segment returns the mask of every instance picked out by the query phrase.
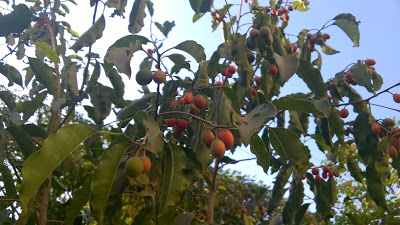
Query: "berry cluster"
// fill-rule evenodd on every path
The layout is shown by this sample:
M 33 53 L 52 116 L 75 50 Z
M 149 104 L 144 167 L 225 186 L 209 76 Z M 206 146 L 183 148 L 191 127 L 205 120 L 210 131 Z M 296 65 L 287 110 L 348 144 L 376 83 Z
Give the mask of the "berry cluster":
M 216 139 L 212 131 L 208 130 L 203 131 L 201 136 L 202 144 L 208 148 L 211 148 L 211 154 L 217 159 L 222 159 L 225 153 L 225 150 L 232 148 L 234 144 L 234 139 L 233 135 L 230 131 L 226 129 L 223 129 L 218 132 L 217 137 L 219 139 Z
M 398 149 L 400 146 L 400 129 L 399 127 L 395 127 L 395 122 L 393 119 L 387 118 L 382 121 L 382 123 L 376 123 L 371 126 L 371 131 L 372 133 L 377 135 L 383 140 L 385 140 L 389 139 L 390 143 L 388 150 L 388 154 L 390 157 L 394 159 L 398 157 Z
M 127 160 L 125 164 L 125 171 L 127 176 L 133 178 L 135 178 L 142 174 L 146 174 L 150 169 L 151 167 L 151 163 L 150 159 L 146 156 L 141 156 L 143 157 L 132 157 Z

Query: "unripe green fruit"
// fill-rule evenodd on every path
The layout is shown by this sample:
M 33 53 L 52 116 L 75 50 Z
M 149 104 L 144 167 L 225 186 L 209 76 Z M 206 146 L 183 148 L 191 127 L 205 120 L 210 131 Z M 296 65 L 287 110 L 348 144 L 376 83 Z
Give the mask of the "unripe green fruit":
M 256 44 L 257 44 L 255 39 L 248 38 L 247 41 L 247 46 L 250 50 L 254 50 L 256 48 Z
M 255 59 L 255 57 L 253 53 L 251 52 L 247 52 L 247 58 L 249 63 L 253 63 Z
M 264 26 L 260 28 L 259 33 L 263 38 L 266 38 L 271 35 L 271 31 L 269 27 L 265 26 Z
M 315 43 L 319 45 L 320 45 L 324 44 L 324 40 L 321 38 L 317 38 L 316 42 Z
M 126 175 L 129 177 L 134 178 L 138 177 L 142 173 L 144 169 L 144 165 L 142 160 L 140 158 L 136 157 L 131 157 L 126 161 L 125 168 Z
M 150 70 L 143 69 L 138 71 L 135 78 L 136 78 L 136 82 L 140 85 L 148 85 L 152 80 L 152 74 Z

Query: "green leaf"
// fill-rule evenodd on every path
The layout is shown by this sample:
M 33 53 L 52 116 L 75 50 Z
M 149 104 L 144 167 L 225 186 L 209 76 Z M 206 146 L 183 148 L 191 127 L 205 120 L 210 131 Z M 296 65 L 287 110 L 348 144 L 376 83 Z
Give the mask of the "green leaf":
M 360 34 L 358 26 L 360 22 L 357 22 L 355 17 L 351 14 L 347 13 L 341 13 L 334 18 L 332 19 L 336 21 L 332 24 L 337 26 L 345 32 L 347 36 L 351 39 L 354 44 L 354 47 L 358 47 L 359 45 Z
M 195 13 L 192 20 L 193 24 L 195 22 L 205 15 L 204 13 Z
M 130 143 L 117 143 L 119 144 L 112 145 L 104 154 L 101 160 L 98 165 L 93 177 L 91 184 L 91 188 L 90 203 L 94 217 L 100 225 L 102 223 L 104 218 L 104 214 L 112 187 L 113 182 L 115 178 L 119 167 L 126 150 L 130 147 Z
M 368 164 L 367 168 L 366 169 L 366 176 L 367 190 L 369 194 L 376 204 L 381 207 L 387 211 L 388 211 L 388 208 L 387 203 L 385 197 L 385 188 L 381 178 L 378 174 L 378 173 L 375 167 L 375 162 L 377 162 L 373 159 L 371 159 Z
M 42 106 L 47 94 L 47 92 L 41 92 L 37 94 L 36 95 L 31 101 L 18 102 L 16 108 L 17 111 L 23 113 L 23 120 L 24 122 L 28 120 L 36 111 L 40 106 Z
M 22 77 L 19 71 L 15 68 L 14 67 L 4 63 L 0 62 L 0 73 L 4 75 L 9 81 L 9 85 L 7 86 L 12 86 L 14 82 L 18 84 L 18 85 L 22 87 L 23 85 L 22 81 Z
M 304 12 L 309 10 L 309 7 L 306 6 L 302 0 L 298 0 L 293 2 L 292 3 L 293 6 L 296 10 Z
M 30 10 L 25 4 L 19 4 L 14 7 L 14 11 L 8 14 L 3 16 L 2 14 L 0 17 L 0 37 L 5 37 L 13 33 L 20 33 L 22 32 L 29 27 L 33 18 L 32 12 Z
M 211 151 L 205 146 L 202 143 L 201 139 L 201 135 L 203 130 L 201 128 L 201 123 L 196 121 L 196 130 L 193 132 L 197 135 L 194 136 L 195 140 L 193 146 L 193 150 L 195 154 L 196 154 L 198 159 L 201 163 L 202 167 L 199 169 L 202 173 L 208 168 L 212 161 L 211 155 Z
M 301 208 L 301 204 L 303 203 L 304 193 L 304 186 L 302 180 L 302 176 L 306 171 L 309 168 L 305 168 L 307 169 L 298 170 L 294 172 L 292 177 L 292 181 L 290 185 L 290 194 L 282 212 L 283 223 L 286 224 L 293 224 L 293 223 L 295 219 L 296 212 Z
M 104 4 L 110 8 L 115 8 L 115 10 L 120 14 L 118 15 L 123 15 L 124 11 L 125 13 L 125 8 L 127 4 L 127 0 L 109 0 Z
M 28 57 L 30 67 L 34 73 L 36 77 L 37 80 L 46 87 L 53 96 L 56 94 L 58 84 L 57 79 L 53 71 L 53 69 L 46 64 L 40 60 L 36 58 L 32 58 Z
M 105 29 L 105 20 L 104 15 L 101 15 L 99 19 L 84 33 L 80 36 L 76 42 L 69 48 L 74 50 L 75 52 L 85 47 L 91 46 L 95 41 L 102 37 L 104 29 Z
M 164 154 L 162 157 L 162 172 L 163 172 L 159 198 L 159 216 L 167 212 L 168 206 L 172 206 L 179 202 L 182 192 L 186 187 L 186 177 L 183 172 L 183 170 L 186 166 L 186 156 L 184 152 L 178 145 L 170 144 L 166 144 L 164 147 Z
M 363 183 L 363 179 L 364 177 L 360 168 L 356 161 L 352 158 L 348 158 L 350 159 L 347 159 L 347 166 L 350 173 L 353 178 L 357 181 L 361 183 Z
M 276 128 L 269 128 L 270 139 L 271 143 L 275 150 L 284 161 L 289 160 L 293 163 L 299 167 L 303 167 L 309 163 L 309 154 L 297 135 L 293 132 L 287 129 L 278 127 Z
M 135 217 L 133 223 L 130 225 L 146 225 L 151 224 L 152 218 L 152 214 L 153 208 L 151 207 L 143 207 Z
M 209 12 L 213 4 L 213 0 L 189 0 L 190 4 L 192 8 L 197 14 L 200 13 L 204 13 Z
M 312 65 L 314 65 L 318 67 L 318 70 L 321 70 L 322 64 L 322 57 L 319 51 L 315 49 L 314 49 L 318 54 L 317 60 L 316 58 L 312 63 Z
M 383 84 L 383 80 L 381 76 L 374 70 L 372 70 L 372 76 L 373 86 L 375 91 L 379 91 L 381 88 Z
M 142 44 L 146 44 L 151 41 L 149 40 L 145 37 L 138 35 L 127 35 L 117 40 L 114 44 L 109 47 L 107 51 L 108 51 L 112 48 L 119 48 L 123 47 L 125 48 L 129 48 L 132 42 L 136 42 L 138 39 L 141 43 Z
M 150 16 L 153 16 L 154 12 L 154 9 L 153 4 L 150 0 L 146 0 L 146 5 L 148 10 L 150 14 Z
M 140 121 L 146 129 L 147 133 L 146 132 L 147 142 L 140 146 L 156 154 L 158 154 L 162 151 L 164 144 L 164 134 L 160 129 L 156 121 L 152 118 L 148 117 L 148 116 L 145 112 L 139 111 L 135 116 L 135 121 Z
M 194 216 L 192 212 L 184 212 L 179 214 L 175 217 L 175 218 L 172 224 L 177 225 L 190 225 L 192 220 Z
M 366 70 L 368 67 L 367 65 L 363 64 L 361 60 L 358 60 L 356 65 L 351 66 L 349 71 L 351 72 L 352 76 L 351 76 L 353 80 L 357 82 L 358 85 L 363 86 L 370 92 L 373 93 L 375 93 L 373 89 L 373 84 L 371 83 L 372 77 L 373 76 L 366 71 Z
M 321 46 L 322 51 L 326 54 L 329 55 L 331 55 L 336 54 L 341 52 L 334 49 L 328 45 L 324 42 Z
M 268 172 L 270 164 L 270 154 L 265 145 L 263 141 L 258 135 L 259 134 L 254 133 L 251 138 L 250 143 L 250 149 L 252 153 L 256 155 L 257 160 L 257 164 L 262 167 L 264 172 L 267 174 L 268 174 Z
M 236 125 L 239 130 L 240 136 L 244 145 L 246 146 L 250 143 L 252 135 L 257 132 L 260 131 L 264 123 L 265 119 L 275 116 L 277 112 L 275 106 L 272 104 L 262 104 L 253 109 L 251 112 L 246 115 L 246 117 L 240 117 L 240 120 Z
M 146 0 L 135 0 L 133 4 L 132 9 L 130 14 L 129 19 L 128 31 L 131 33 L 137 33 L 141 30 L 144 25 L 144 19 L 146 16 L 145 10 Z
M 309 205 L 312 203 L 305 203 L 307 204 L 303 204 L 300 209 L 298 209 L 297 213 L 296 211 L 295 220 L 295 225 L 300 225 L 301 221 L 309 207 Z
M 302 80 L 306 83 L 308 87 L 314 94 L 317 98 L 321 98 L 325 96 L 325 85 L 321 74 L 319 70 L 315 68 L 314 67 L 311 63 L 305 60 L 300 59 L 300 65 L 298 68 L 297 73 Z
M 94 89 L 96 85 L 98 79 L 99 79 L 101 71 L 100 64 L 97 60 L 96 63 L 94 67 L 94 69 L 90 78 L 88 82 L 87 87 L 85 92 L 87 93 L 91 93 Z
M 375 155 L 379 152 L 377 148 L 379 140 L 377 136 L 377 135 L 371 133 L 371 125 L 369 121 L 370 117 L 371 116 L 367 113 L 363 113 L 358 115 L 355 121 L 353 129 L 354 130 L 353 134 L 355 142 L 357 146 L 358 152 L 364 162 L 364 163 L 368 163 L 368 159 L 369 159 L 371 155 Z
M 0 91 L 0 98 L 7 106 L 11 112 L 15 109 L 16 105 L 14 96 L 8 91 Z
M 95 88 L 94 88 L 93 92 L 90 93 L 90 99 L 94 109 L 95 113 L 95 117 L 94 121 L 98 124 L 102 124 L 104 119 L 110 114 L 111 108 L 111 98 L 109 92 L 107 91 L 107 87 L 103 86 L 99 82 Z
M 318 214 L 320 214 L 322 218 L 324 218 L 329 214 L 332 209 L 332 206 L 336 203 L 337 197 L 338 192 L 337 194 L 336 184 L 335 180 L 331 179 L 327 180 L 329 181 L 322 180 L 318 183 L 316 182 L 315 181 L 313 185 L 315 198 L 314 199 L 317 205 L 317 210 Z
M 321 100 L 310 99 L 312 98 L 303 99 L 295 98 L 290 96 L 286 96 L 275 100 L 272 102 L 276 107 L 279 110 L 291 110 L 308 113 L 312 113 L 317 115 L 320 114 L 326 117 L 329 116 L 331 108 L 329 102 L 324 98 L 319 99 Z
M 0 175 L 2 183 L 3 190 L 5 190 L 5 195 L 1 195 L 9 199 L 18 199 L 18 197 L 15 186 L 14 185 L 14 181 L 13 176 L 10 171 L 8 167 L 2 163 L 0 165 Z
M 163 24 L 163 25 L 157 22 L 155 22 L 156 27 L 162 32 L 165 37 L 168 37 L 168 34 L 172 29 L 175 25 L 175 22 L 174 21 L 170 22 L 169 21 L 165 21 Z
M 283 57 L 276 53 L 274 53 L 274 57 L 278 66 L 279 70 L 279 77 L 282 84 L 282 85 L 292 77 L 298 70 L 300 64 L 298 59 L 297 59 L 296 55 L 292 54 L 284 56 Z
M 197 74 L 196 81 L 194 87 L 196 89 L 198 89 L 204 87 L 208 87 L 209 85 L 209 76 L 208 71 L 209 61 L 204 61 L 206 62 L 200 62 L 199 65 L 199 70 Z
M 189 40 L 181 43 L 174 47 L 176 49 L 178 49 L 186 52 L 189 54 L 198 62 L 206 60 L 206 55 L 204 51 L 204 48 L 195 41 Z
M 123 97 L 125 92 L 124 91 L 125 86 L 121 76 L 120 75 L 113 67 L 108 74 L 108 77 L 111 82 L 112 85 L 117 98 L 120 101 L 113 103 L 118 106 L 122 108 L 124 105 L 124 101 Z
M 224 87 L 220 87 L 221 89 L 227 97 L 228 97 L 232 104 L 232 106 L 236 113 L 240 114 L 240 107 L 238 99 L 238 95 L 237 94 L 232 88 Z
M 35 143 L 33 142 L 29 136 L 21 127 L 15 126 L 9 126 L 11 127 L 7 127 L 6 131 L 7 131 L 11 134 L 18 145 L 22 153 L 26 159 L 33 153 L 37 150 Z
M 149 107 L 152 100 L 154 100 L 157 94 L 158 93 L 148 93 L 150 94 L 145 94 L 142 98 L 135 100 L 130 104 L 124 108 L 120 110 L 117 114 L 117 119 L 120 120 L 124 120 L 131 117 L 136 114 L 137 111 L 143 110 Z
M 331 112 L 327 118 L 328 119 L 330 134 L 336 134 L 337 138 L 339 138 L 339 140 L 343 140 L 346 133 L 344 126 L 345 125 L 343 120 L 340 116 L 339 112 L 340 111 L 335 108 L 332 108 Z
M 79 214 L 79 213 L 89 200 L 90 198 L 90 191 L 91 183 L 93 176 L 87 176 L 81 188 L 75 193 L 74 194 L 70 204 L 65 213 L 65 225 L 72 225 Z
M 22 173 L 24 178 L 20 187 L 19 194 L 20 192 L 20 199 L 22 203 L 22 209 L 26 210 L 29 202 L 37 190 L 40 186 L 60 163 L 73 151 L 79 147 L 84 140 L 97 133 L 95 130 L 88 126 L 83 124 L 70 124 L 72 125 L 67 125 L 58 130 L 55 134 L 51 135 L 45 140 L 42 148 L 31 155 L 26 161 L 22 169 Z
M 183 55 L 179 54 L 172 54 L 167 56 L 165 57 L 167 57 L 175 64 L 173 68 L 175 69 L 173 70 L 171 70 L 171 74 L 176 73 L 174 72 L 179 72 L 182 68 L 186 69 L 190 71 L 190 63 L 189 65 L 186 61 L 186 59 Z
M 58 55 L 57 52 L 50 48 L 49 44 L 45 42 L 37 41 L 36 40 L 35 44 L 38 49 L 47 57 L 53 62 L 56 63 L 60 63 L 60 60 Z
M 291 164 L 284 164 L 279 171 L 278 176 L 277 174 L 276 179 L 274 182 L 274 186 L 272 192 L 272 198 L 269 204 L 268 203 L 267 213 L 270 214 L 278 207 L 286 191 L 284 188 L 287 183 L 289 178 L 291 175 L 295 170 L 295 165 Z
M 63 74 L 67 79 L 68 88 L 75 96 L 79 96 L 79 93 L 77 81 L 77 73 L 79 69 L 79 67 L 76 62 L 74 62 L 68 65 L 63 68 Z

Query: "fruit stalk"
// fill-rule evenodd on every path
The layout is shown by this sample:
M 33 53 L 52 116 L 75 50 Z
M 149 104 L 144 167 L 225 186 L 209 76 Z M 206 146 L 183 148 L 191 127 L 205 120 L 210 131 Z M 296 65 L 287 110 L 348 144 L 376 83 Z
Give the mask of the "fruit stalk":
M 216 178 L 218 170 L 218 168 L 220 160 L 216 158 L 215 163 L 214 170 L 212 180 L 210 191 L 208 197 L 208 202 L 207 219 L 207 223 L 212 224 L 215 222 L 213 220 L 214 216 L 214 203 L 215 199 L 216 183 Z

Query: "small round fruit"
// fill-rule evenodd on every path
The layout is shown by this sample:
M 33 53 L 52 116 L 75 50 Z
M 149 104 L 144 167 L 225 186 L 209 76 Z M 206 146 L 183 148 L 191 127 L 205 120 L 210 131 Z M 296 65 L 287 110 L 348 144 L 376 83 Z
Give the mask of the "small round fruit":
M 223 84 L 223 82 L 219 81 L 215 84 L 218 86 L 222 86 Z
M 225 148 L 228 149 L 230 149 L 232 147 L 234 143 L 234 139 L 233 135 L 230 131 L 226 129 L 222 129 L 222 130 L 218 132 L 217 137 L 225 144 Z
M 205 215 L 204 214 L 200 214 L 199 217 L 200 220 L 204 220 L 205 219 Z
M 287 13 L 286 14 L 290 11 L 286 8 L 284 8 L 282 9 L 283 13 Z
M 153 78 L 152 79 L 152 74 L 150 70 L 143 69 L 138 71 L 135 78 L 137 83 L 140 85 L 147 85 L 151 82 Z
M 277 12 L 278 17 L 279 16 L 282 16 L 284 12 L 282 11 L 284 10 L 279 9 Z
M 205 107 L 207 102 L 206 98 L 204 96 L 200 95 L 196 96 L 196 97 L 194 101 L 194 105 L 198 108 L 200 109 Z
M 186 120 L 182 119 L 178 119 L 176 122 L 176 129 L 179 131 L 184 131 L 188 126 L 188 122 Z
M 257 87 L 258 86 L 260 85 L 260 81 L 261 77 L 257 76 L 254 78 L 254 81 Z
M 251 91 L 251 95 L 255 96 L 256 94 L 257 96 L 257 91 L 254 87 Z
M 398 157 L 398 153 L 396 148 L 393 146 L 391 146 L 388 151 L 389 156 L 393 159 L 394 159 Z
M 153 79 L 155 83 L 160 84 L 167 82 L 166 81 L 166 73 L 160 70 L 158 70 L 154 72 L 153 75 Z
M 373 134 L 379 134 L 381 132 L 381 128 L 380 125 L 375 123 L 375 124 L 372 125 L 371 130 Z
M 224 142 L 218 139 L 216 139 L 212 142 L 211 147 L 211 154 L 217 159 L 222 159 L 225 153 L 225 146 Z
M 400 139 L 394 136 L 392 138 L 391 136 L 390 143 L 391 145 L 397 148 L 400 146 Z
M 277 75 L 278 71 L 278 68 L 274 65 L 270 65 L 269 68 L 269 72 L 273 75 Z
M 306 174 L 303 174 L 302 177 L 303 180 L 306 179 Z
M 142 173 L 144 169 L 144 165 L 142 160 L 140 158 L 136 157 L 132 157 L 128 159 L 125 164 L 125 171 L 128 177 L 136 178 L 137 177 Z
M 331 170 L 330 166 L 326 165 L 323 167 L 323 173 L 329 173 Z
M 365 62 L 366 65 L 371 66 L 375 65 L 376 63 L 377 62 L 373 59 L 366 59 Z
M 228 73 L 228 69 L 226 69 L 222 72 L 220 73 L 224 76 L 226 76 Z
M 147 54 L 148 52 L 149 57 L 152 57 L 153 53 L 152 49 L 147 49 Z
M 150 159 L 146 156 L 143 156 L 139 158 L 142 160 L 144 167 L 142 174 L 146 174 L 150 169 L 151 167 L 151 163 Z
M 243 208 L 242 211 L 244 214 L 247 214 L 247 209 L 245 208 Z
M 366 68 L 367 73 L 371 74 L 372 76 L 372 70 L 370 68 Z
M 253 53 L 251 52 L 247 52 L 247 58 L 249 63 L 253 63 L 255 61 L 255 57 Z
M 393 96 L 393 100 L 397 103 L 400 103 L 400 94 L 394 94 Z
M 318 175 L 319 173 L 319 168 L 318 167 L 314 167 L 313 169 L 312 167 L 312 174 L 314 175 Z
M 187 104 L 191 104 L 193 102 L 194 98 L 194 97 L 192 93 L 186 93 L 184 96 L 184 102 Z
M 323 173 L 322 176 L 323 179 L 327 179 L 328 175 L 327 173 Z
M 318 183 L 320 183 L 322 179 L 321 178 L 321 177 L 318 173 L 315 177 L 315 181 Z
M 214 134 L 209 130 L 206 130 L 202 132 L 201 139 L 203 144 L 208 148 L 210 148 L 212 143 L 215 138 Z
M 179 105 L 179 101 L 177 100 L 173 100 L 169 103 L 169 107 L 172 108 L 178 105 Z
M 178 99 L 180 105 L 183 105 L 185 101 L 184 98 L 185 97 L 182 97 Z
M 391 129 L 394 125 L 395 127 L 395 121 L 393 119 L 389 118 L 385 118 L 382 123 L 382 126 L 386 128 L 390 128 Z
M 311 41 L 315 42 L 317 39 L 318 38 L 317 35 L 312 35 L 310 38 Z
M 341 118 L 347 118 L 349 114 L 349 111 L 347 109 L 344 109 L 340 110 L 339 114 Z
M 345 73 L 345 77 L 347 80 L 351 80 L 352 78 L 352 76 L 351 71 L 350 73 L 349 71 Z
M 288 14 L 284 14 L 283 17 L 283 19 L 286 23 L 290 18 L 290 16 Z
M 259 33 L 258 29 L 253 28 L 250 32 L 250 37 L 253 39 L 257 38 L 259 34 Z
M 394 128 L 392 132 L 392 133 L 395 137 L 400 138 L 400 128 Z
M 289 7 L 288 5 L 288 10 L 291 11 L 295 10 L 294 9 L 294 7 L 290 5 Z
M 264 26 L 260 28 L 259 33 L 263 38 L 267 38 L 270 34 L 271 36 L 271 31 L 269 27 L 265 26 Z
M 232 74 L 236 73 L 237 70 L 235 66 L 229 66 L 228 69 L 228 73 Z
M 292 52 L 296 52 L 298 48 L 297 45 L 292 45 L 292 49 L 291 47 Z
M 176 123 L 177 119 L 175 118 L 170 118 L 166 120 L 167 126 L 170 127 L 174 127 Z
M 322 38 L 325 40 L 326 40 L 330 39 L 330 35 L 328 33 L 324 33 L 326 34 L 323 34 Z

